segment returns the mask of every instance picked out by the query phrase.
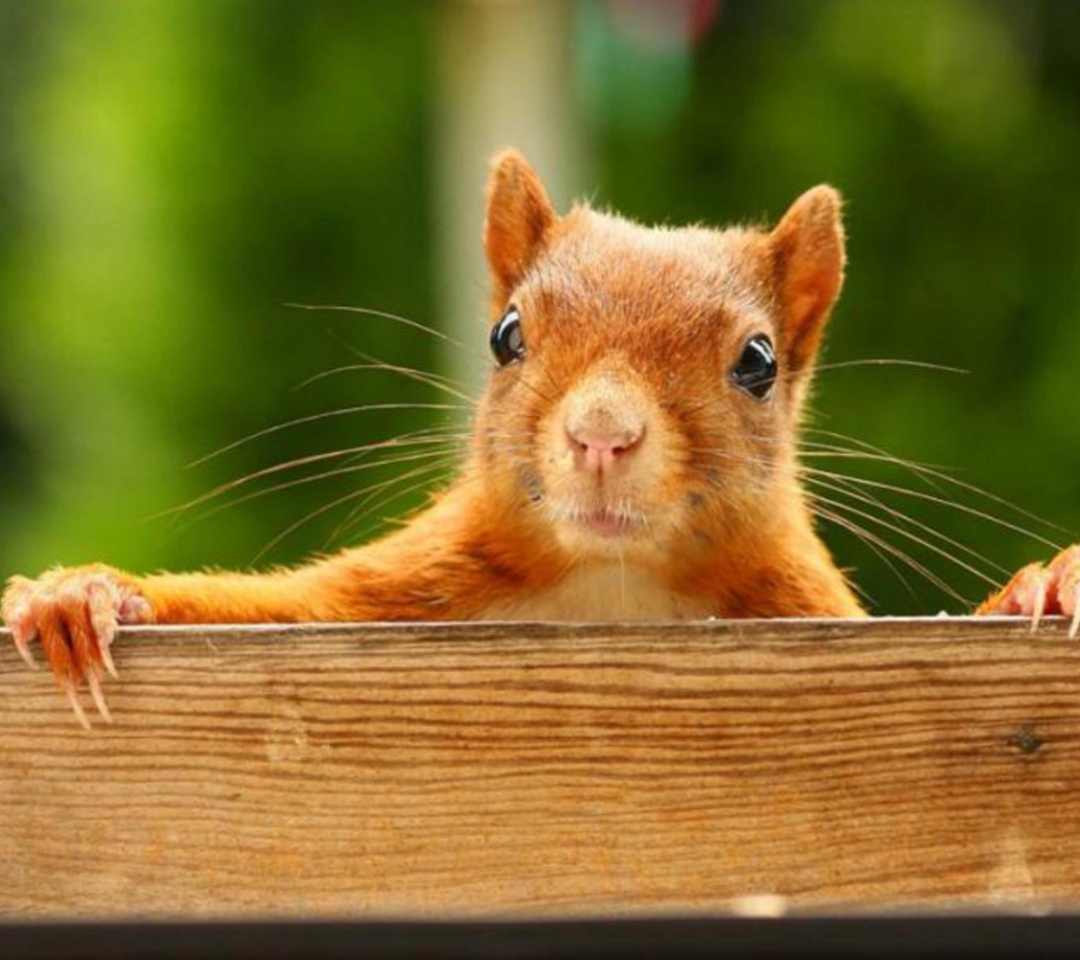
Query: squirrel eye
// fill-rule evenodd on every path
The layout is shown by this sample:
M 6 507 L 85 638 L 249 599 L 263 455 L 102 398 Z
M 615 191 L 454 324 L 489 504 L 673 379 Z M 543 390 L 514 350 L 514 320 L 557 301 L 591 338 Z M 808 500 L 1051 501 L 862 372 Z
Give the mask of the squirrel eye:
M 522 360 L 525 355 L 525 346 L 522 332 L 520 315 L 516 307 L 510 306 L 492 329 L 490 337 L 491 350 L 500 366 L 504 366 L 512 362 Z
M 772 392 L 778 370 L 778 365 L 774 349 L 770 339 L 764 335 L 757 335 L 750 339 L 744 348 L 743 352 L 731 375 L 736 385 L 758 400 L 766 400 Z

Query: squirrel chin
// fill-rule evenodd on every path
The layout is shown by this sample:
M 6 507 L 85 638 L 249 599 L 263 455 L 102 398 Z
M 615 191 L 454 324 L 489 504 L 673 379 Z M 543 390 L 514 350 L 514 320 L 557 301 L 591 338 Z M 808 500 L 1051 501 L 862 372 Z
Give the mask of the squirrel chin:
M 642 558 L 655 557 L 660 545 L 647 515 L 639 510 L 631 510 L 624 508 L 600 507 L 563 510 L 556 518 L 550 518 L 551 528 L 562 547 L 570 554 L 582 559 L 613 560 L 634 560 L 640 553 Z

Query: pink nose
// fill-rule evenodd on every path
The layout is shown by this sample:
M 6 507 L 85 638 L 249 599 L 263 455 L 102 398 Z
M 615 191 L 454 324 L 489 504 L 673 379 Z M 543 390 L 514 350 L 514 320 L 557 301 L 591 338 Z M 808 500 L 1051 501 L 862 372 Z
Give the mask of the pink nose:
M 611 431 L 603 431 L 585 428 L 574 428 L 568 425 L 566 430 L 568 439 L 574 451 L 577 464 L 588 472 L 599 473 L 610 471 L 617 460 L 625 458 L 639 446 L 644 432 L 643 426 L 627 426 Z

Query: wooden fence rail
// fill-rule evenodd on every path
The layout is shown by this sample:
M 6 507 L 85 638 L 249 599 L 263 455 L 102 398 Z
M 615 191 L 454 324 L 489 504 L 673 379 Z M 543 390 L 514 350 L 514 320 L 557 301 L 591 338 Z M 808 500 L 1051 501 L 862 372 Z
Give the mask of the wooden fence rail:
M 161 628 L 128 630 L 116 647 L 122 679 L 106 691 L 117 722 L 83 732 L 47 675 L 28 671 L 0 634 L 0 916 L 462 916 L 720 910 L 742 898 L 773 894 L 795 908 L 972 905 L 998 907 L 1080 903 L 1080 649 L 1053 620 L 1032 636 L 1024 624 L 1007 620 L 927 619 L 587 625 L 449 624 Z

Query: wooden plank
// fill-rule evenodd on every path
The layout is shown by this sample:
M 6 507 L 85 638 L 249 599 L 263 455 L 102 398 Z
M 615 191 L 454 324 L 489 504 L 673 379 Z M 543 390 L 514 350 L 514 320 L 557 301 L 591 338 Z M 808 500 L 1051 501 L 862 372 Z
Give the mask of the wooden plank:
M 0 640 L 0 911 L 5 916 L 498 915 L 719 909 L 742 897 L 774 893 L 795 907 L 971 904 L 1007 907 L 1080 901 L 1080 651 L 1054 620 L 1033 636 L 1016 620 L 933 619 L 597 625 L 383 625 L 130 630 L 116 649 L 123 680 L 107 691 L 117 722 L 84 734 L 47 676 L 27 671 L 4 636 Z

